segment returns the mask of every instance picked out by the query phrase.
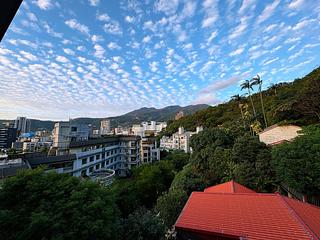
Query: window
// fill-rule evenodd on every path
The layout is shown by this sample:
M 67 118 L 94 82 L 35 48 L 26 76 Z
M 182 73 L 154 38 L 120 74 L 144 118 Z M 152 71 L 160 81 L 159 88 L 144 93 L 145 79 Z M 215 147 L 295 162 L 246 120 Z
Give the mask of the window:
M 104 168 L 105 166 L 105 162 L 102 162 L 101 164 L 101 168 Z
M 98 169 L 100 169 L 100 164 L 98 164 L 94 167 L 96 167 L 96 171 Z
M 71 127 L 71 131 L 74 132 L 78 131 L 77 130 L 77 127 Z
M 99 160 L 100 158 L 100 154 L 98 155 L 96 155 L 96 160 Z
M 111 155 L 110 154 L 109 150 L 107 153 L 107 156 Z
M 81 172 L 81 176 L 86 176 L 86 170 L 82 170 Z
M 105 158 L 105 153 L 102 153 L 102 158 Z
M 85 159 L 82 159 L 82 165 L 88 164 L 87 163 L 87 158 L 83 158 Z
M 94 160 L 94 156 L 91 156 L 90 158 L 90 162 L 93 162 Z
M 93 171 L 93 167 L 90 167 L 89 169 L 89 173 L 92 173 Z

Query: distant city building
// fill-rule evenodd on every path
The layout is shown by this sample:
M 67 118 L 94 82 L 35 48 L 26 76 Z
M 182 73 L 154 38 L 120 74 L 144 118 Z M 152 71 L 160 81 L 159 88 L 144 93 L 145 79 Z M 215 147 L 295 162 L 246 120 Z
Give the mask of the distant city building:
M 87 140 L 89 139 L 90 129 L 88 125 L 82 124 L 77 124 L 70 122 L 58 122 L 54 124 L 53 139 L 53 146 L 57 151 L 57 155 L 59 155 L 64 154 L 68 152 L 70 142 L 76 141 Z
M 160 148 L 166 150 L 182 150 L 187 153 L 192 152 L 192 150 L 190 147 L 190 140 L 191 136 L 197 134 L 202 131 L 203 131 L 203 127 L 199 125 L 196 129 L 196 132 L 185 131 L 183 127 L 179 127 L 179 130 L 171 136 L 170 137 L 164 136 L 160 139 Z
M 11 177 L 16 175 L 18 170 L 31 168 L 30 167 L 30 166 L 20 158 L 18 159 L 7 160 L 9 159 L 2 160 L 1 158 L 0 163 L 0 179 L 5 179 L 3 178 Z
M 0 131 L 0 149 L 7 149 L 11 148 L 12 144 L 12 143 L 16 141 L 17 133 L 17 129 L 15 128 L 1 128 Z
M 183 111 L 179 111 L 175 116 L 175 120 L 179 120 L 180 119 L 183 117 L 184 117 L 184 112 Z
M 140 145 L 141 149 L 140 151 L 141 161 L 143 164 L 146 163 L 152 163 L 158 161 L 160 161 L 160 149 L 157 143 L 157 141 L 155 137 L 142 137 Z
M 157 136 L 163 129 L 167 127 L 167 123 L 165 122 L 161 122 L 151 121 L 149 122 L 143 122 L 140 124 L 136 124 L 132 126 L 132 134 L 138 136 L 143 137 L 152 135 Z
M 18 134 L 21 134 L 30 132 L 31 128 L 31 123 L 30 119 L 28 119 L 25 117 L 17 117 L 14 124 L 14 128 L 18 129 L 17 130 Z
M 76 141 L 70 142 L 69 147 L 70 149 L 68 154 L 57 156 L 49 156 L 38 154 L 26 154 L 24 158 L 25 158 L 33 169 L 40 165 L 44 165 L 48 167 L 48 169 L 53 169 L 59 173 L 68 173 L 74 176 L 88 176 L 100 182 L 110 183 L 114 175 L 122 176 L 126 176 L 129 170 L 140 165 L 140 137 L 134 136 L 109 136 L 104 138 Z
M 102 135 L 106 135 L 110 134 L 111 130 L 111 126 L 110 121 L 109 119 L 103 119 L 105 120 L 101 120 L 100 125 L 100 134 Z
M 286 125 L 282 126 L 276 125 L 274 125 L 264 129 L 264 131 L 259 133 L 259 138 L 260 142 L 264 142 L 267 145 L 276 145 L 287 141 L 291 141 L 295 138 L 300 135 L 299 131 L 303 130 L 302 129 L 301 127 L 293 125 Z

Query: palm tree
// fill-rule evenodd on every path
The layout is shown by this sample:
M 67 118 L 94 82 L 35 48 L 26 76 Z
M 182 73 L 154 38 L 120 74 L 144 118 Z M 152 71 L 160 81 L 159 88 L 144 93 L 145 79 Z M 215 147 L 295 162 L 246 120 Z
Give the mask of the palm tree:
M 254 116 L 256 116 L 256 112 L 253 102 L 251 95 L 250 89 L 253 90 L 252 85 L 249 80 L 245 80 L 245 82 L 244 82 L 239 86 L 241 86 L 241 90 L 246 89 L 248 90 L 248 94 L 251 102 L 254 114 Z
M 243 104 L 241 103 L 242 99 L 243 98 L 238 95 L 238 94 L 233 96 L 232 95 L 231 99 L 238 103 L 238 106 L 240 110 L 241 114 L 241 115 L 243 122 L 244 129 L 246 128 L 245 123 L 244 115 L 243 110 Z
M 268 127 L 266 116 L 264 108 L 264 106 L 262 92 L 262 81 L 259 75 L 257 73 L 257 76 L 252 78 L 251 83 L 252 86 L 257 85 L 259 86 L 259 91 L 261 104 L 263 115 L 265 126 L 266 127 Z

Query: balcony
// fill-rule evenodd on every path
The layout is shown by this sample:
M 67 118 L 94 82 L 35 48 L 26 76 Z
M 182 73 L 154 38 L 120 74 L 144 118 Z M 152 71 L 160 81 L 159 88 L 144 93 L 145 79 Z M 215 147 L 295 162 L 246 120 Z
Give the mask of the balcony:
M 100 170 L 96 170 L 88 176 L 93 180 L 99 182 L 101 184 L 106 186 L 112 184 L 115 175 L 115 171 L 111 169 L 98 169 Z

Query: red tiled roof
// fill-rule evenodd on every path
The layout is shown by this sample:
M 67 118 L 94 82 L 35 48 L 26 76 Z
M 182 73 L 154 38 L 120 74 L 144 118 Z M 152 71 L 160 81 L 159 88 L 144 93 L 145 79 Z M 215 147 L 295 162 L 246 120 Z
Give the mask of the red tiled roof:
M 208 192 L 193 192 L 180 215 L 175 225 L 176 229 L 199 233 L 211 234 L 215 236 L 242 237 L 245 239 L 288 239 L 294 240 L 303 239 L 320 239 L 320 208 L 292 199 L 276 194 L 250 193 L 214 193 Z
M 236 182 L 232 180 L 231 181 L 213 186 L 205 189 L 204 192 L 209 193 L 256 193 L 256 192 Z

